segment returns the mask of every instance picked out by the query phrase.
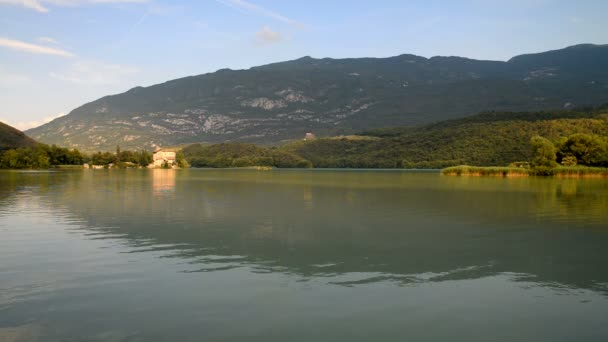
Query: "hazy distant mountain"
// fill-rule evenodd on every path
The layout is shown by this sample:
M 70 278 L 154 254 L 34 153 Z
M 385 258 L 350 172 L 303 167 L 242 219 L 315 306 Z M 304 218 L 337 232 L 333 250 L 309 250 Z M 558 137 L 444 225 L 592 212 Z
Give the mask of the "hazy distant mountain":
M 0 122 L 0 151 L 17 148 L 24 147 L 30 147 L 35 145 L 37 143 L 35 141 L 27 136 L 22 132 L 10 126 Z
M 429 59 L 413 55 L 402 55 L 388 58 L 318 59 L 309 57 L 242 70 L 223 69 L 216 72 L 174 80 L 148 87 L 137 87 L 119 95 L 107 96 L 77 108 L 67 115 L 42 126 L 28 131 L 29 135 L 43 142 L 92 150 L 112 150 L 118 144 L 125 148 L 162 146 L 193 142 L 247 141 L 256 142 L 272 142 L 303 137 L 305 132 L 311 131 L 319 135 L 345 134 L 377 127 L 418 124 L 466 116 L 487 110 L 518 111 L 557 109 L 608 102 L 608 45 L 577 45 L 560 50 L 517 56 L 507 62 L 474 60 L 460 57 L 433 57 Z

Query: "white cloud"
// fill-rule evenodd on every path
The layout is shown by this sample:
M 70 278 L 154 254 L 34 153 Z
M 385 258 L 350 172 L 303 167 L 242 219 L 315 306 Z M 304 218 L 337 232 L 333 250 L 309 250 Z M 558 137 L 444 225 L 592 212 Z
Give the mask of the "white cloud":
M 18 5 L 40 12 L 48 12 L 48 9 L 41 5 L 39 1 L 35 0 L 0 0 L 0 4 Z
M 11 122 L 3 121 L 12 126 L 22 131 L 37 127 L 52 121 L 56 119 L 65 115 L 65 113 L 59 113 L 55 115 L 47 117 L 41 120 L 23 121 L 12 123 Z
M 299 25 L 298 22 L 279 13 L 265 8 L 247 1 L 243 0 L 215 0 L 218 2 L 225 5 L 241 11 L 259 14 L 265 16 L 281 21 L 286 23 Z
M 45 43 L 56 44 L 60 43 L 58 41 L 52 38 L 48 37 L 40 37 L 39 36 L 38 41 Z
M 278 32 L 274 31 L 267 26 L 263 26 L 255 35 L 257 43 L 263 45 L 268 45 L 272 44 L 277 43 L 283 40 L 283 36 Z
M 46 54 L 59 56 L 66 57 L 73 57 L 74 55 L 67 51 L 61 49 L 49 47 L 28 43 L 21 41 L 5 38 L 0 37 L 0 47 L 3 47 L 24 52 L 32 53 L 37 54 Z
M 41 5 L 41 3 L 37 0 L 0 0 L 0 4 L 18 5 L 41 12 L 48 12 L 48 9 Z
M 92 61 L 88 61 L 84 62 L 79 62 L 72 64 L 68 70 L 64 72 L 53 72 L 49 73 L 49 76 L 58 80 L 84 85 L 94 86 L 115 84 L 119 83 L 130 76 L 139 72 L 139 69 L 132 66 L 119 65 L 115 64 L 107 64 L 102 62 Z
M 143 3 L 149 0 L 0 0 L 0 4 L 18 5 L 30 9 L 40 12 L 44 13 L 49 11 L 48 5 L 61 6 L 77 6 L 89 4 L 119 3 Z

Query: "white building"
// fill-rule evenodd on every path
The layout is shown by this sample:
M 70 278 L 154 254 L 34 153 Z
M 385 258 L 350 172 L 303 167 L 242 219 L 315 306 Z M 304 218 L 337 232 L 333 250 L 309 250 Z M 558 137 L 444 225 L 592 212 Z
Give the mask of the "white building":
M 174 151 L 169 150 L 165 149 L 157 149 L 153 154 L 153 159 L 152 164 L 149 165 L 149 167 L 161 167 L 166 164 L 165 163 L 171 167 L 175 165 L 176 163 L 176 152 Z

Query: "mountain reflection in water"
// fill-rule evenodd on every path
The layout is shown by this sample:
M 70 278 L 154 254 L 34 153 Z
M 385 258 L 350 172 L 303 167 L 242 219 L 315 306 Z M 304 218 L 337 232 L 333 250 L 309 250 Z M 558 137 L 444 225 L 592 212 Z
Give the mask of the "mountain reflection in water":
M 608 186 L 602 181 L 570 179 L 561 180 L 535 179 L 514 180 L 451 178 L 430 174 L 354 172 L 272 172 L 192 170 L 188 171 L 152 170 L 145 171 L 94 173 L 44 174 L 21 176 L 15 185 L 21 189 L 36 188 L 41 200 L 50 199 L 46 204 L 53 208 L 65 208 L 84 230 L 125 239 L 133 252 L 154 250 L 157 245 L 171 257 L 196 258 L 202 264 L 250 265 L 264 271 L 281 271 L 308 277 L 325 276 L 355 272 L 388 274 L 380 277 L 401 282 L 472 278 L 505 272 L 533 277 L 538 282 L 604 289 L 608 273 L 585 277 L 596 265 L 586 262 L 596 252 L 608 257 L 605 247 L 608 218 Z
M 313 287 L 357 288 L 365 286 L 416 287 L 426 284 L 451 284 L 456 281 L 495 282 L 494 289 L 498 292 L 505 283 L 518 283 L 523 288 L 543 288 L 552 293 L 576 295 L 582 291 L 596 300 L 608 296 L 608 274 L 605 270 L 608 251 L 608 185 L 604 180 L 526 178 L 518 179 L 445 177 L 435 173 L 391 172 L 387 171 L 281 170 L 262 172 L 251 170 L 93 170 L 84 172 L 29 173 L 6 172 L 0 175 L 0 216 L 19 222 L 18 210 L 36 212 L 67 230 L 74 240 L 107 241 L 123 255 L 159 258 L 170 264 L 161 271 L 173 273 L 175 281 L 188 275 L 221 274 L 237 282 L 254 277 L 285 277 Z M 5 295 L 5 310 L 19 302 L 19 296 Z M 26 243 L 22 237 L 14 240 Z

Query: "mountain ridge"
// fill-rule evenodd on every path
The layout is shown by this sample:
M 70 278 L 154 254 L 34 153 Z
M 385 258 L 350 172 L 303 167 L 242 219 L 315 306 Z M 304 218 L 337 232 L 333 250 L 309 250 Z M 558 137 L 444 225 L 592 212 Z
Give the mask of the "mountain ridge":
M 516 56 L 506 61 L 484 61 L 455 56 L 436 56 L 429 58 L 408 54 L 382 58 L 347 58 L 341 59 L 304 57 L 240 70 L 222 69 L 215 72 L 175 79 L 147 87 L 134 87 L 123 93 L 106 96 L 78 107 L 65 116 L 26 132 L 40 141 L 88 150 L 110 150 L 119 145 L 129 148 L 152 148 L 159 146 L 198 142 L 243 141 L 261 143 L 273 143 L 302 137 L 305 132 L 312 131 L 320 135 L 347 134 L 367 129 L 391 126 L 417 125 L 462 117 L 489 110 L 512 111 L 549 110 L 584 105 L 596 105 L 608 101 L 608 45 L 581 44 L 563 49 Z

